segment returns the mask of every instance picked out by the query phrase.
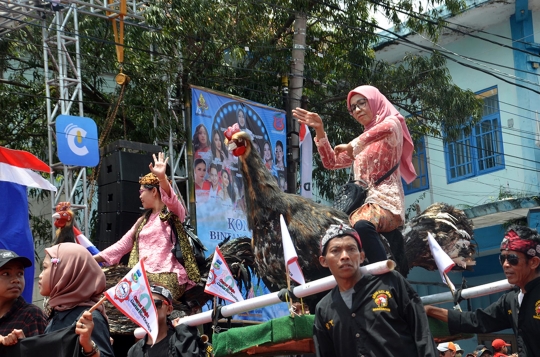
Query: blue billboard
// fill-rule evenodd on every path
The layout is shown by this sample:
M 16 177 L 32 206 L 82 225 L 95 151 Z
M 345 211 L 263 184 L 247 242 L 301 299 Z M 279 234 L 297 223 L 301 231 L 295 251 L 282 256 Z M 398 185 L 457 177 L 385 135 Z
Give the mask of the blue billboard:
M 209 253 L 214 252 L 216 246 L 226 238 L 251 237 L 252 233 L 249 229 L 246 216 L 246 206 L 244 196 L 244 182 L 240 171 L 238 158 L 228 151 L 224 142 L 224 132 L 231 126 L 237 123 L 241 130 L 250 134 L 254 148 L 258 151 L 265 166 L 272 174 L 282 190 L 286 192 L 286 115 L 285 111 L 198 87 L 192 86 L 192 115 L 193 167 L 195 191 L 197 232 L 198 236 L 208 249 Z M 266 320 L 270 317 L 281 316 L 287 312 L 286 304 L 284 308 L 269 308 L 251 312 L 235 317 L 256 320 Z M 248 294 L 255 296 L 269 292 L 262 282 L 254 279 L 254 290 Z

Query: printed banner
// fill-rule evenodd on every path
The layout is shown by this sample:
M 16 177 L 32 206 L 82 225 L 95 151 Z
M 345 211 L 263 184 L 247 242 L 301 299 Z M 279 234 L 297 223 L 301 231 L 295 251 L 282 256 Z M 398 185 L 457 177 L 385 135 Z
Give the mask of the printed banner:
M 218 246 L 216 247 L 210 271 L 207 280 L 204 291 L 209 294 L 214 295 L 230 302 L 238 302 L 244 300 L 242 296 L 241 292 L 238 288 L 235 280 Z
M 143 257 L 131 270 L 116 286 L 112 287 L 105 292 L 107 299 L 127 317 L 146 331 L 149 336 L 151 336 L 153 343 L 156 341 L 158 333 L 158 324 L 157 311 L 154 303 L 145 271 Z
M 273 175 L 282 190 L 286 191 L 286 116 L 284 111 L 262 105 L 257 103 L 230 97 L 197 87 L 192 87 L 192 125 L 194 164 L 194 177 L 196 205 L 197 235 L 211 252 L 225 238 L 251 237 L 251 232 L 248 228 L 245 211 L 244 184 L 239 168 L 238 158 L 228 151 L 224 143 L 224 131 L 230 126 L 237 123 L 242 130 L 250 134 L 255 149 L 260 153 L 261 159 Z
M 305 284 L 305 280 L 301 269 L 298 262 L 298 257 L 285 221 L 282 214 L 280 217 L 280 223 L 281 229 L 282 241 L 284 252 L 285 263 L 287 266 L 290 278 L 297 282 L 299 284 Z

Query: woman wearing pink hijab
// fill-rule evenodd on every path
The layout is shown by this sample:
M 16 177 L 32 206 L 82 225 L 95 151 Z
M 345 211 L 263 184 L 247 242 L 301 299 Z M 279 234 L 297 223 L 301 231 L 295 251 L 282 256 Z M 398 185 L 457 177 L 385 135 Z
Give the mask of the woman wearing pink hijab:
M 301 124 L 305 124 L 315 129 L 316 134 L 315 141 L 324 166 L 329 169 L 339 169 L 353 166 L 355 180 L 361 179 L 368 183 L 369 189 L 364 205 L 349 215 L 350 224 L 359 232 L 366 255 L 370 263 L 386 259 L 386 254 L 379 237 L 379 232 L 390 232 L 404 224 L 404 194 L 401 178 L 410 184 L 417 176 L 411 161 L 413 149 L 413 143 L 403 117 L 380 91 L 376 87 L 364 85 L 356 88 L 348 93 L 347 104 L 350 113 L 357 122 L 364 126 L 364 132 L 352 141 L 332 148 L 325 133 L 323 121 L 318 114 L 299 108 L 293 109 L 293 115 Z M 377 186 L 373 184 L 399 163 L 399 168 Z

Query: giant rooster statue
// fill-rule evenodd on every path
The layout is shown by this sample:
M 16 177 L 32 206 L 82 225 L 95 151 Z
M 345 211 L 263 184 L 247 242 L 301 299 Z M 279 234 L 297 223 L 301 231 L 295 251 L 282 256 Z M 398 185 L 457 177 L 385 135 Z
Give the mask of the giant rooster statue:
M 280 213 L 284 217 L 297 252 L 300 265 L 307 281 L 314 280 L 330 274 L 321 267 L 318 260 L 321 236 L 330 225 L 348 221 L 347 215 L 330 207 L 321 205 L 297 195 L 282 192 L 271 174 L 264 165 L 257 151 L 252 149 L 252 144 L 249 133 L 241 132 L 235 124 L 224 133 L 229 150 L 238 157 L 244 182 L 248 224 L 253 233 L 252 237 L 255 271 L 272 291 L 286 287 L 285 267 L 279 222 Z M 437 270 L 436 265 L 432 259 L 427 241 L 427 231 L 432 232 L 441 246 L 456 263 L 455 269 L 466 269 L 475 264 L 474 257 L 476 246 L 472 241 L 472 225 L 463 212 L 445 204 L 434 204 L 408 224 L 404 230 L 405 253 L 409 264 L 400 271 L 404 276 L 412 266 L 421 266 L 429 270 Z M 383 243 L 388 244 L 383 237 Z

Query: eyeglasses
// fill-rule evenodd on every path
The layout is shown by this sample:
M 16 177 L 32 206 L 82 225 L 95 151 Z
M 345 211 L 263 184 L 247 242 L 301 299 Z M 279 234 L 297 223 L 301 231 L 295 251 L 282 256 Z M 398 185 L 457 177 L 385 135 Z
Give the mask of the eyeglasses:
M 158 299 L 154 299 L 154 302 L 157 309 L 159 309 L 164 305 L 162 304 L 169 305 L 169 303 L 167 301 Z
M 507 255 L 501 254 L 499 258 L 501 265 L 503 265 L 505 261 L 508 261 L 509 264 L 513 266 L 517 265 L 519 262 L 519 257 L 515 254 L 509 254 Z
M 349 113 L 352 114 L 356 109 L 356 108 L 360 109 L 364 108 L 367 104 L 368 103 L 367 99 L 359 99 L 356 103 L 352 103 L 350 106 L 350 108 Z

